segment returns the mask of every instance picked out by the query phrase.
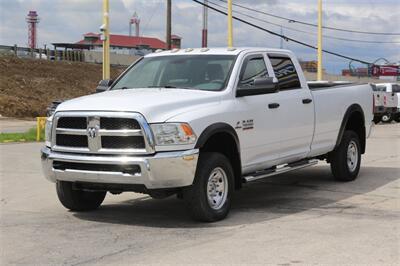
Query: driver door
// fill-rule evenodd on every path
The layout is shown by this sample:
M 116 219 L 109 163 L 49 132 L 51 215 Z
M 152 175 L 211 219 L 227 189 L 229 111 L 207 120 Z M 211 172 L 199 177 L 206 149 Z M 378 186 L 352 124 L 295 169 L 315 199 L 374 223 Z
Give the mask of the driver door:
M 241 142 L 241 147 L 242 165 L 244 173 L 247 173 L 267 168 L 276 164 L 280 157 L 280 137 L 279 118 L 278 116 L 279 108 L 273 108 L 273 104 L 278 102 L 278 93 L 265 93 L 263 94 L 251 95 L 240 97 L 236 97 L 235 108 L 236 127 L 235 128 Z M 251 89 L 254 83 L 255 78 L 264 77 L 272 77 L 272 66 L 267 66 L 264 54 L 261 53 L 257 54 L 251 54 L 244 58 L 237 86 L 237 92 L 241 89 Z

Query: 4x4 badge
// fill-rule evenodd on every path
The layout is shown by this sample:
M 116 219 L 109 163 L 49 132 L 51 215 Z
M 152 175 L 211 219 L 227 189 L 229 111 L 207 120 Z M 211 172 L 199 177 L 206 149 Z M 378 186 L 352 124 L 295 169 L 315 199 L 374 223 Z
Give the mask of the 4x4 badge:
M 254 127 L 254 123 L 253 119 L 250 119 L 246 120 L 238 121 L 236 124 L 235 129 L 239 129 L 246 130 L 253 129 Z

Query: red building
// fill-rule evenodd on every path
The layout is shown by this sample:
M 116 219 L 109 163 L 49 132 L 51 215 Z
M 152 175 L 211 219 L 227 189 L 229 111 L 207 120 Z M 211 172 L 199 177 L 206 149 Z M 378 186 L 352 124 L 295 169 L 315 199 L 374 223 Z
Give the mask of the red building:
M 150 37 L 142 37 L 123 35 L 110 34 L 110 47 L 112 50 L 123 49 L 145 49 L 149 50 L 154 51 L 158 49 L 166 49 L 166 43 L 158 38 Z M 100 38 L 100 34 L 92 33 L 87 33 L 82 36 L 85 38 L 75 44 L 79 44 L 88 45 L 92 47 L 92 49 L 102 47 L 102 41 Z M 181 40 L 180 36 L 172 35 L 172 42 L 174 48 L 180 48 Z
M 148 53 L 153 52 L 158 49 L 166 49 L 167 46 L 165 42 L 157 38 L 151 37 L 132 36 L 124 35 L 110 34 L 110 51 L 114 53 L 121 54 L 139 55 L 143 55 Z M 90 32 L 83 35 L 83 39 L 75 43 L 53 43 L 55 49 L 60 48 L 67 50 L 67 49 L 90 50 L 102 50 L 102 45 L 101 34 L 94 33 Z M 173 48 L 180 48 L 181 44 L 181 37 L 172 34 L 171 39 Z

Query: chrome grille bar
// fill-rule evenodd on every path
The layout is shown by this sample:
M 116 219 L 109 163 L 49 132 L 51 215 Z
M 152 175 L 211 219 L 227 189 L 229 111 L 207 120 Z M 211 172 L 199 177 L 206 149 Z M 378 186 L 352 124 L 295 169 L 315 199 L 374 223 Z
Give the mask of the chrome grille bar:
M 143 136 L 143 134 L 141 130 L 140 129 L 136 130 L 125 129 L 121 130 L 110 130 L 100 129 L 99 131 L 99 135 L 102 136 Z
M 74 135 L 85 135 L 87 134 L 87 130 L 85 129 L 77 129 L 61 128 L 56 128 L 56 132 L 57 134 Z

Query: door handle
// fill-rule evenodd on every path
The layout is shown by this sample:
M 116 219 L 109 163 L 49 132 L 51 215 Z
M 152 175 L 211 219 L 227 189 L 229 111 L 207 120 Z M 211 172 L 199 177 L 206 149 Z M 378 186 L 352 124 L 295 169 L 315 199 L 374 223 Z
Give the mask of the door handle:
M 269 109 L 274 109 L 279 107 L 280 105 L 277 103 L 272 103 L 268 104 L 268 106 Z
M 302 99 L 303 104 L 308 104 L 312 102 L 312 99 L 308 98 L 304 99 Z

